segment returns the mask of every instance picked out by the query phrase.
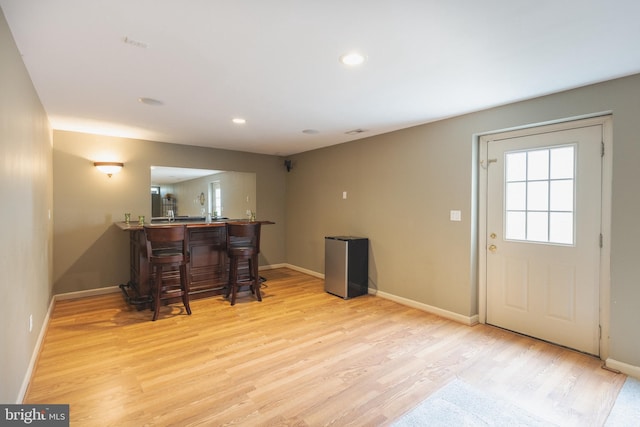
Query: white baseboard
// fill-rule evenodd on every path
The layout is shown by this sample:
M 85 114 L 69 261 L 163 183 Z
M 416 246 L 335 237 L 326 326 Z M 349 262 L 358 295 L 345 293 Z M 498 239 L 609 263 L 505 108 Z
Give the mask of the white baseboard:
M 26 371 L 23 380 L 22 384 L 15 402 L 17 404 L 22 404 L 30 383 L 31 377 L 39 357 L 39 353 L 47 331 L 49 322 L 55 303 L 55 297 L 53 297 L 50 302 L 49 306 L 41 327 Z
M 452 320 L 466 325 L 471 326 L 478 324 L 478 315 L 466 316 L 426 304 L 377 290 L 373 289 L 369 289 L 369 294 L 371 294 L 414 308 Z
M 72 292 L 54 295 L 54 300 L 58 301 L 83 298 L 107 294 L 120 292 L 119 286 L 111 286 L 109 287 L 98 288 L 92 289 Z
M 259 266 L 259 271 L 262 270 L 268 270 L 280 268 L 288 267 L 288 265 L 283 263 L 281 264 L 277 264 L 265 265 Z
M 49 323 L 56 301 L 82 298 L 86 297 L 119 292 L 120 290 L 118 286 L 100 288 L 54 295 L 52 297 L 46 314 L 44 319 L 34 348 L 18 395 L 16 399 L 16 404 L 22 404 L 28 388 L 34 368 L 38 360 L 39 354 Z
M 322 279 L 324 279 L 324 274 L 319 273 L 314 271 L 302 268 L 291 264 L 284 263 L 282 264 L 278 264 L 270 268 L 288 268 L 308 275 Z
M 368 290 L 368 294 L 391 300 L 398 303 L 427 312 L 461 323 L 471 326 L 479 323 L 479 315 L 466 316 L 436 307 L 384 292 L 369 288 Z M 324 274 L 309 270 L 289 264 L 282 264 L 278 267 L 285 267 L 319 278 L 324 279 Z
M 615 370 L 635 378 L 640 379 L 640 367 L 628 364 L 609 358 L 605 359 L 605 365 L 607 368 Z
M 286 267 L 291 269 L 317 278 L 324 279 L 325 275 L 321 273 L 320 273 L 290 264 L 285 264 Z

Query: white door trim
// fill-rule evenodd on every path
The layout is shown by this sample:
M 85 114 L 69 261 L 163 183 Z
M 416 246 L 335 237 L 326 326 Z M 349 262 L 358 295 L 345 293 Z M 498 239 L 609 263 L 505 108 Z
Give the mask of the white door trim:
M 599 304 L 599 322 L 601 330 L 600 351 L 600 359 L 607 360 L 609 353 L 610 307 L 610 260 L 612 189 L 612 153 L 613 145 L 612 124 L 613 116 L 609 114 L 583 119 L 570 119 L 550 124 L 540 124 L 519 129 L 487 132 L 480 135 L 474 135 L 478 145 L 478 159 L 485 159 L 487 152 L 488 136 L 498 134 L 512 137 L 530 135 L 539 133 L 543 127 L 545 132 L 551 132 L 583 126 L 602 125 L 603 129 L 603 141 L 605 153 L 602 162 L 602 199 L 601 216 L 602 220 L 601 229 L 603 246 L 600 253 Z M 478 168 L 478 248 L 478 319 L 480 323 L 486 323 L 487 298 L 486 265 L 487 228 L 486 223 L 487 201 L 487 171 L 481 163 Z

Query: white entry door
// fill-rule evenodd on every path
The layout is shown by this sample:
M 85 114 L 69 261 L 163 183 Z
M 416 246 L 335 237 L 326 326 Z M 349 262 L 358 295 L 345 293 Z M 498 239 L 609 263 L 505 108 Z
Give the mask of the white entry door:
M 486 322 L 491 324 L 595 355 L 599 355 L 599 294 L 601 231 L 602 124 L 546 132 L 543 127 L 525 136 L 493 135 L 486 141 L 486 157 L 481 161 L 487 172 L 486 231 Z

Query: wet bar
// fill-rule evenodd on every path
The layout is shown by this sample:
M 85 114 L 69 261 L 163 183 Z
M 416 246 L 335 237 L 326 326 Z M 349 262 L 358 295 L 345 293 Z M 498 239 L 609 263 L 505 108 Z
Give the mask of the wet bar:
M 223 293 L 228 281 L 228 259 L 226 249 L 226 221 L 216 221 L 208 222 L 200 220 L 196 221 L 154 222 L 150 225 L 187 225 L 187 244 L 190 254 L 190 261 L 187 267 L 187 272 L 190 288 L 190 298 L 195 299 L 215 296 Z M 124 231 L 129 232 L 130 262 L 130 281 L 126 284 L 121 284 L 120 287 L 126 300 L 139 309 L 148 308 L 150 301 L 150 284 L 153 279 L 153 274 L 147 261 L 145 236 L 143 226 L 133 222 L 127 224 L 123 222 L 116 222 L 117 226 Z M 178 270 L 169 271 L 164 275 L 165 280 L 178 282 L 179 278 Z M 258 221 L 264 225 L 274 223 L 270 221 Z

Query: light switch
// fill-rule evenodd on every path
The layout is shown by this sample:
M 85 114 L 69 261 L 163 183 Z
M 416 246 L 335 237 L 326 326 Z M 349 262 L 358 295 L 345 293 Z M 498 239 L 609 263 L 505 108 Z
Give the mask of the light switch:
M 450 213 L 450 220 L 453 221 L 461 221 L 461 211 L 459 210 L 451 210 Z
M 342 196 L 343 199 L 347 199 L 347 192 L 345 191 L 343 191 Z

